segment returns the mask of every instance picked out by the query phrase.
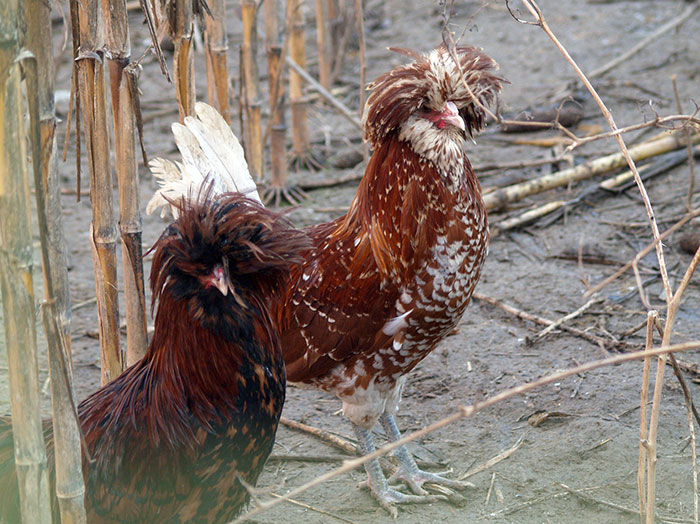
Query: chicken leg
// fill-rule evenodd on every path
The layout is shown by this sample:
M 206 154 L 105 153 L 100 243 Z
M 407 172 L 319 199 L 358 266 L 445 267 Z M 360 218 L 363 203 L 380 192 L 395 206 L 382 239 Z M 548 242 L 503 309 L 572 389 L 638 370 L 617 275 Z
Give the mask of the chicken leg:
M 392 453 L 399 462 L 399 466 L 392 476 L 389 478 L 388 483 L 392 483 L 392 481 L 400 481 L 404 483 L 417 495 L 425 496 L 429 494 L 423 487 L 426 482 L 435 484 L 458 490 L 462 490 L 470 486 L 471 483 L 448 479 L 442 476 L 448 472 L 432 473 L 421 470 L 406 446 L 401 446 Z M 394 442 L 400 439 L 401 435 L 396 423 L 394 415 L 385 411 L 380 418 L 381 423 L 389 440 Z
M 447 497 L 440 495 L 431 495 L 421 489 L 422 493 L 418 495 L 411 495 L 400 492 L 389 487 L 388 483 L 377 458 L 375 458 L 365 463 L 365 467 L 368 477 L 366 484 L 377 501 L 390 513 L 392 517 L 396 518 L 398 513 L 393 504 L 422 503 L 429 503 L 441 500 L 447 500 Z M 363 455 L 367 455 L 377 450 L 371 432 L 353 424 L 354 429 Z

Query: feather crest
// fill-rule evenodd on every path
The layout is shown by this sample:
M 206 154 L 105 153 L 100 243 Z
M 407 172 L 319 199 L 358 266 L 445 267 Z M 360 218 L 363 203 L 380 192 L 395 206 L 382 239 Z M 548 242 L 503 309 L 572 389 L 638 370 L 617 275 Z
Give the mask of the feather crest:
M 368 98 L 363 117 L 364 136 L 373 149 L 390 133 L 408 120 L 409 116 L 424 106 L 439 111 L 448 100 L 454 102 L 465 122 L 467 132 L 472 135 L 484 128 L 485 116 L 481 106 L 489 105 L 499 91 L 504 80 L 492 73 L 498 68 L 497 63 L 475 47 L 458 46 L 451 53 L 442 45 L 429 53 L 417 58 L 411 64 L 400 66 L 381 76 L 367 87 L 373 91 Z M 462 74 L 468 87 L 462 82 Z M 413 55 L 402 50 L 403 54 Z M 475 96 L 479 103 L 474 103 Z

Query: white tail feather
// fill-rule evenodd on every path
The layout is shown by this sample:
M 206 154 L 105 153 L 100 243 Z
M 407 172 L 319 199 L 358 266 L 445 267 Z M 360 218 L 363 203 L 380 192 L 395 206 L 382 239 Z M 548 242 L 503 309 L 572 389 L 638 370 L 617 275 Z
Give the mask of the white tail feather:
M 255 182 L 249 172 L 242 147 L 226 122 L 214 108 L 199 101 L 195 106 L 196 117 L 191 116 L 185 117 L 185 124 L 173 123 L 172 130 L 178 148 L 182 156 L 183 163 L 157 158 L 148 163 L 152 173 L 159 181 L 160 187 L 148 203 L 146 210 L 149 214 L 161 208 L 161 216 L 165 215 L 169 206 L 173 215 L 177 218 L 177 211 L 169 204 L 183 197 L 192 198 L 202 194 L 201 190 L 205 184 L 212 184 L 212 191 L 216 194 L 228 192 L 240 192 L 262 204 Z

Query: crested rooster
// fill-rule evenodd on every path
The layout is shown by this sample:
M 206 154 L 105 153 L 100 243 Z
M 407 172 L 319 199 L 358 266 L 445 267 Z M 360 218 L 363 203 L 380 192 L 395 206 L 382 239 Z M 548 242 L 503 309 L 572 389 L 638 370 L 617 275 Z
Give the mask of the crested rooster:
M 439 48 L 421 57 L 405 50 L 415 61 L 396 68 L 373 81 L 363 118 L 364 136 L 374 151 L 347 215 L 306 229 L 314 246 L 303 254 L 305 262 L 293 269 L 277 306 L 288 381 L 312 386 L 336 394 L 342 401 L 344 414 L 351 422 L 365 454 L 376 449 L 370 431 L 379 420 L 391 441 L 401 438 L 394 418 L 407 374 L 455 328 L 467 306 L 481 270 L 488 243 L 487 217 L 479 183 L 464 152 L 466 139 L 483 128 L 485 121 L 484 107 L 499 93 L 503 80 L 494 74 L 497 64 L 476 47 Z M 422 488 L 428 482 L 461 489 L 465 484 L 420 470 L 409 452 L 403 446 L 394 453 L 400 464 L 392 479 L 405 483 L 414 494 L 408 495 L 390 487 L 376 459 L 367 463 L 368 484 L 374 496 L 392 515 L 396 515 L 395 503 L 428 502 L 443 498 Z M 187 158 L 196 158 L 200 172 L 209 172 L 200 159 L 212 148 L 196 145 L 174 175 L 156 163 L 154 174 L 165 181 L 160 191 L 167 196 L 181 194 L 186 171 L 193 166 Z M 151 210 L 167 201 L 157 193 L 152 201 Z M 201 123 L 192 118 L 188 126 L 201 130 Z
M 245 486 L 254 485 L 272 448 L 285 396 L 285 373 L 278 331 L 268 309 L 268 298 L 278 290 L 291 265 L 300 261 L 299 250 L 309 246 L 308 238 L 281 217 L 239 194 L 213 195 L 205 180 L 203 191 L 186 200 L 173 201 L 180 217 L 167 228 L 155 245 L 150 282 L 156 309 L 153 337 L 145 357 L 81 403 L 77 411 L 92 462 L 84 453 L 83 465 L 88 523 L 225 523 L 236 517 L 250 496 Z M 19 522 L 19 504 L 9 417 L 0 419 L 0 521 Z M 50 467 L 53 471 L 51 421 L 45 421 Z M 59 518 L 53 497 L 55 521 Z

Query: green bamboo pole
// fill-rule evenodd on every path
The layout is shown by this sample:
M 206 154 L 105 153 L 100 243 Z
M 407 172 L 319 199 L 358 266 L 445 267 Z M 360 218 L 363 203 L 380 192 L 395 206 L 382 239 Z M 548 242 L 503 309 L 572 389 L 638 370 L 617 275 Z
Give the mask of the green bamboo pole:
M 10 387 L 15 459 L 23 524 L 51 523 L 47 460 L 40 416 L 38 371 L 36 347 L 35 314 L 32 274 L 32 246 L 28 178 L 24 125 L 24 104 L 22 98 L 20 69 L 16 62 L 22 45 L 19 28 L 22 18 L 17 0 L 3 0 L 0 5 L 0 288 L 2 292 L 3 316 Z

